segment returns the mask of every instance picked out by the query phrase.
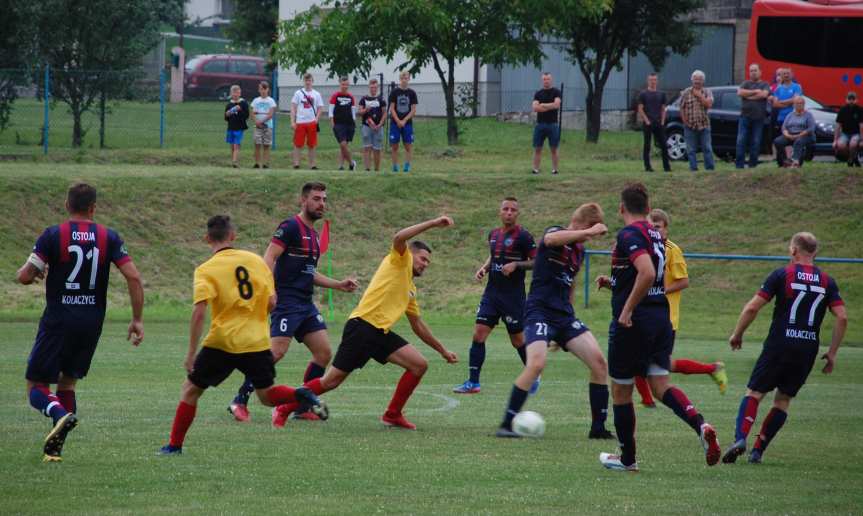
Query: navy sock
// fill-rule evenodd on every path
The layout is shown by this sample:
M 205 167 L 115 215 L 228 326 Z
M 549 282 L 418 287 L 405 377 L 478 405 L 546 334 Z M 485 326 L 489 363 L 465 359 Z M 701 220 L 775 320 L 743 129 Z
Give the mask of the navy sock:
M 523 364 L 526 365 L 527 360 L 526 353 L 526 345 L 522 345 L 521 347 L 516 348 L 516 350 Z
M 672 410 L 674 411 L 676 415 L 687 423 L 694 431 L 700 435 L 700 430 L 701 426 L 704 422 L 704 418 L 698 412 L 684 393 L 675 386 L 668 388 L 662 398 L 662 402 Z
M 480 373 L 485 359 L 486 351 L 484 342 L 473 341 L 469 353 L 469 381 L 473 383 L 480 383 Z
M 501 427 L 511 430 L 512 428 L 512 421 L 516 414 L 521 411 L 522 408 L 528 397 L 528 391 L 520 389 L 517 385 L 513 385 L 510 397 Z
M 238 392 L 234 399 L 234 403 L 238 404 L 247 405 L 250 397 L 251 393 L 254 392 L 254 387 L 251 382 L 248 378 L 246 378 L 238 391 Z
M 758 437 L 755 443 L 754 448 L 759 450 L 763 453 L 767 448 L 770 443 L 784 424 L 787 418 L 787 413 L 780 409 L 773 407 L 768 414 L 765 419 Z
M 58 420 L 67 414 L 67 412 L 56 396 L 46 387 L 35 386 L 30 390 L 29 397 L 31 406 L 47 417 L 51 417 L 55 425 Z
M 592 429 L 599 430 L 605 429 L 605 422 L 607 418 L 607 414 L 609 394 L 608 386 L 604 384 L 589 383 L 589 397 L 592 419 Z
M 325 371 L 325 367 L 317 364 L 313 362 L 310 362 L 307 367 L 304 376 L 303 382 L 305 383 L 317 378 L 323 377 Z
M 621 462 L 627 466 L 636 462 L 636 447 L 635 438 L 636 418 L 634 406 L 631 402 L 623 405 L 613 405 L 614 419 L 615 428 L 621 451 Z

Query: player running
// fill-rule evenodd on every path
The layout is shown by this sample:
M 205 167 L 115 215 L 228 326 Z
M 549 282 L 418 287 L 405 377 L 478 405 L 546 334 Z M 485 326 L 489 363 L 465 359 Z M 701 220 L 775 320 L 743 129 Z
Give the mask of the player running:
M 304 343 L 312 354 L 312 359 L 307 366 L 303 382 L 322 376 L 332 357 L 332 352 L 323 318 L 312 300 L 314 285 L 352 293 L 358 286 L 354 279 L 336 281 L 316 271 L 320 253 L 320 243 L 318 234 L 314 227 L 315 222 L 323 217 L 327 201 L 326 186 L 319 182 L 308 182 L 302 188 L 300 198 L 301 209 L 299 214 L 284 221 L 280 224 L 265 252 L 264 260 L 274 273 L 277 293 L 277 304 L 270 317 L 271 349 L 274 363 L 280 361 L 288 351 L 292 338 Z M 251 394 L 255 388 L 247 377 L 228 409 L 237 421 L 250 421 L 247 405 Z M 316 419 L 313 414 L 306 412 L 295 415 L 303 419 Z
M 469 379 L 454 388 L 453 393 L 472 394 L 481 392 L 480 374 L 485 358 L 485 343 L 492 330 L 502 317 L 505 324 L 512 344 L 524 364 L 526 360 L 524 340 L 525 271 L 532 268 L 536 250 L 533 236 L 518 224 L 519 206 L 516 197 L 506 197 L 501 204 L 499 214 L 503 226 L 492 230 L 488 236 L 490 255 L 474 276 L 479 282 L 488 274 L 488 281 L 477 311 L 475 327 L 469 357 Z M 538 380 L 531 389 L 533 393 L 538 387 Z
M 393 363 L 405 369 L 387 409 L 381 418 L 383 425 L 413 430 L 417 427 L 403 416 L 403 409 L 428 367 L 427 361 L 417 349 L 390 329 L 405 313 L 414 333 L 425 343 L 436 351 L 449 363 L 458 363 L 456 354 L 447 350 L 432 334 L 430 329 L 423 320 L 416 300 L 417 292 L 413 279 L 422 276 L 431 259 L 431 248 L 419 239 L 408 243 L 411 239 L 432 228 L 453 226 L 453 219 L 443 216 L 402 229 L 394 236 L 390 252 L 381 262 L 359 304 L 351 314 L 344 328 L 342 340 L 332 364 L 324 376 L 307 382 L 304 386 L 318 395 L 336 388 L 355 370 L 361 368 L 372 358 L 382 364 Z M 273 426 L 283 426 L 288 414 L 295 410 L 296 403 L 279 406 L 273 415 Z
M 136 347 L 144 338 L 142 318 L 144 299 L 141 277 L 130 257 L 120 236 L 113 230 L 94 222 L 97 195 L 96 188 L 84 183 L 77 183 L 68 190 L 65 206 L 70 216 L 66 222 L 47 228 L 38 239 L 29 258 L 17 272 L 17 280 L 27 286 L 45 277 L 46 307 L 40 321 L 37 336 L 29 357 L 25 375 L 31 405 L 53 421 L 53 426 L 44 441 L 44 462 L 59 462 L 67 434 L 78 424 L 75 390 L 77 381 L 87 375 L 101 334 L 106 308 L 106 298 L 111 263 L 115 264 L 126 279 L 132 308 L 132 319 L 128 328 L 128 339 Z M 57 384 L 56 394 L 49 389 L 52 384 Z
M 791 263 L 774 271 L 766 279 L 760 289 L 744 308 L 729 342 L 733 350 L 742 349 L 743 335 L 758 313 L 771 299 L 776 298 L 770 329 L 750 378 L 747 391 L 741 402 L 736 422 L 735 440 L 722 457 L 723 463 L 734 463 L 746 450 L 746 438 L 756 419 L 759 404 L 765 394 L 777 388 L 772 407 L 764 421 L 749 457 L 749 463 L 761 463 L 763 454 L 786 420 L 789 405 L 805 382 L 818 356 L 821 324 L 828 308 L 836 318 L 830 348 L 821 358 L 827 362 L 821 371 L 825 374 L 831 373 L 848 324 L 846 310 L 836 282 L 814 264 L 818 246 L 815 236 L 807 232 L 794 234 L 789 247 Z
M 610 278 L 604 275 L 597 278 L 598 286 L 612 289 L 612 319 L 609 330 L 609 374 L 612 379 L 614 422 L 621 450 L 621 455 L 601 453 L 598 459 L 606 468 L 625 471 L 637 471 L 635 435 L 636 422 L 632 396 L 634 377 L 646 376 L 654 395 L 690 426 L 699 436 L 705 451 L 707 464 L 712 466 L 718 462 L 721 452 L 714 429 L 695 408 L 683 391 L 669 383 L 670 359 L 673 348 L 673 333 L 664 285 L 665 251 L 662 236 L 647 220 L 649 209 L 648 193 L 644 185 L 637 183 L 627 186 L 621 193 L 620 213 L 626 225 L 618 234 L 612 253 L 612 269 Z
M 527 358 L 525 367 L 514 383 L 502 423 L 496 434 L 499 437 L 519 437 L 512 429 L 512 420 L 522 408 L 528 396 L 528 390 L 538 378 L 545 366 L 549 342 L 554 341 L 581 360 L 590 369 L 589 397 L 592 419 L 589 439 L 609 439 L 614 437 L 605 427 L 608 403 L 607 364 L 595 338 L 586 325 L 576 318 L 571 301 L 573 286 L 585 254 L 583 242 L 606 234 L 607 228 L 603 223 L 603 212 L 597 203 L 587 203 L 576 209 L 567 228 L 554 226 L 547 229 L 538 246 L 530 290 L 526 304 L 525 315 Z
M 208 219 L 206 240 L 214 256 L 196 268 L 194 275 L 194 307 L 191 319 L 189 349 L 183 365 L 189 375 L 182 385 L 181 399 L 177 407 L 168 444 L 160 448 L 159 455 L 181 455 L 185 436 L 195 417 L 198 400 L 207 388 L 218 386 L 237 368 L 252 381 L 258 398 L 264 405 L 273 406 L 289 402 L 297 402 L 313 411 L 321 420 L 329 416 L 326 407 L 309 391 L 301 388 L 296 390 L 283 385 L 274 386 L 275 368 L 272 358 L 268 330 L 268 314 L 275 305 L 275 287 L 271 270 L 261 257 L 251 252 L 235 249 L 231 246 L 237 235 L 230 216 L 218 215 Z M 208 305 L 211 305 L 211 323 L 200 353 L 196 351 L 202 334 Z

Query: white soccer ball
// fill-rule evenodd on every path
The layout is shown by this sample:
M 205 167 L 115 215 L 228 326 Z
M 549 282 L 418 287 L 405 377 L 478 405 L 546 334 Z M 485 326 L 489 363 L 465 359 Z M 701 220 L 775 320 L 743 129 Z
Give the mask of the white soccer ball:
M 512 428 L 514 432 L 521 436 L 538 438 L 544 435 L 546 423 L 544 419 L 539 413 L 531 411 L 522 411 L 515 416 L 512 423 Z

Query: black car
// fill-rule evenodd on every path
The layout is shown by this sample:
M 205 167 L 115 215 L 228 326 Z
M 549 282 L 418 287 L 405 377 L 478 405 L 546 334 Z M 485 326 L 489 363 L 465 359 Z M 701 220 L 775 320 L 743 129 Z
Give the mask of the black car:
M 715 101 L 710 112 L 712 148 L 717 157 L 734 159 L 736 151 L 736 142 L 741 106 L 741 99 L 737 94 L 737 86 L 707 87 L 712 93 Z M 811 111 L 816 121 L 816 140 L 814 155 L 833 155 L 832 143 L 834 138 L 834 131 L 836 114 L 828 110 L 815 100 L 804 96 L 807 110 Z M 680 98 L 679 93 L 667 108 L 666 129 L 666 142 L 670 158 L 674 160 L 687 160 L 686 145 L 683 133 L 683 126 L 679 112 L 679 104 Z M 772 143 L 770 127 L 765 123 L 761 153 L 770 155 Z

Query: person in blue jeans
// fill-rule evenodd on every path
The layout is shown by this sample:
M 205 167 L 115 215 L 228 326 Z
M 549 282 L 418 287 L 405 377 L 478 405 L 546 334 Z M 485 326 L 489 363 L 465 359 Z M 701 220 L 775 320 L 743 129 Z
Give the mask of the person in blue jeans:
M 533 142 L 534 152 L 532 174 L 539 174 L 539 169 L 544 141 L 548 138 L 552 163 L 552 174 L 558 174 L 559 162 L 558 148 L 560 139 L 560 130 L 558 119 L 561 102 L 561 91 L 552 86 L 552 75 L 546 71 L 542 75 L 542 88 L 535 93 L 531 108 L 537 114 L 536 123 L 533 134 Z
M 815 143 L 815 131 L 816 123 L 813 114 L 805 109 L 805 99 L 801 95 L 793 98 L 793 111 L 785 117 L 782 128 L 782 134 L 774 140 L 776 151 L 777 163 L 779 167 L 786 167 L 796 168 L 802 165 L 808 146 Z M 786 157 L 786 150 L 787 146 L 792 146 L 792 154 L 790 162 Z
M 755 168 L 758 164 L 758 158 L 760 153 L 764 124 L 767 117 L 767 100 L 770 95 L 770 88 L 768 83 L 761 80 L 761 71 L 758 64 L 753 63 L 749 67 L 750 80 L 742 82 L 736 93 L 742 98 L 741 115 L 738 122 L 738 130 L 736 142 L 736 169 L 743 169 L 746 161 L 746 152 L 749 152 L 749 168 Z
M 704 88 L 705 76 L 704 72 L 696 69 L 691 76 L 692 86 L 686 89 L 681 93 L 680 108 L 680 113 L 684 128 L 684 134 L 689 162 L 690 170 L 694 172 L 698 170 L 696 155 L 699 146 L 702 150 L 706 170 L 713 170 L 715 167 L 712 147 L 710 122 L 708 111 L 713 105 L 714 99 L 710 90 Z

